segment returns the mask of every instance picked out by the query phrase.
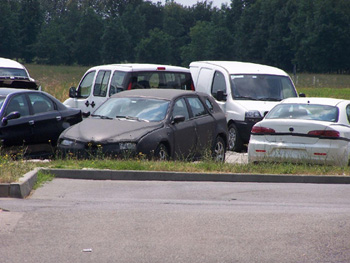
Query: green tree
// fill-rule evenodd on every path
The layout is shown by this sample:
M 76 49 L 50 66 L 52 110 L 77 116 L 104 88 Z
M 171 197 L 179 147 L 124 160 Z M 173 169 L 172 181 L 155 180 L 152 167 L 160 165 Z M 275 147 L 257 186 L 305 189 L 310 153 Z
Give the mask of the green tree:
M 156 27 L 155 29 L 149 32 L 149 38 L 143 38 L 137 46 L 136 49 L 136 61 L 146 63 L 170 64 L 173 61 L 171 47 L 172 37 L 167 34 Z
M 83 12 L 83 14 L 76 28 L 76 38 L 74 54 L 77 62 L 82 65 L 93 65 L 100 64 L 101 43 L 101 39 L 104 31 L 103 25 L 101 17 L 96 14 L 93 8 L 87 7 Z
M 0 56 L 11 58 L 15 58 L 19 57 L 20 47 L 19 40 L 18 42 L 19 36 L 19 24 L 18 17 L 19 7 L 18 2 L 14 1 L 6 0 L 2 0 L 0 3 L 0 34 L 1 38 L 0 45 Z
M 41 10 L 40 5 L 38 0 L 21 0 L 21 7 L 19 13 L 20 36 L 21 36 L 20 42 L 21 48 L 21 57 L 27 62 L 31 62 L 34 57 L 35 51 L 33 47 L 37 40 L 37 37 L 40 31 L 43 18 L 43 14 Z

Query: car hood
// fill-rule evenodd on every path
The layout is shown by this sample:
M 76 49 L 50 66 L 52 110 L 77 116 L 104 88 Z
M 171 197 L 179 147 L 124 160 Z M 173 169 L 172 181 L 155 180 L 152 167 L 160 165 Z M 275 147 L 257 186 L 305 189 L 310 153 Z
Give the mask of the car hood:
M 129 120 L 124 120 L 116 119 L 108 120 L 104 119 L 88 118 L 64 131 L 61 136 L 61 138 L 70 139 L 85 142 L 91 142 L 108 143 L 120 141 L 136 141 L 148 133 L 160 128 L 164 125 L 162 122 L 149 122 Z
M 246 110 L 246 111 L 257 110 L 261 113 L 262 116 L 264 116 L 264 114 L 272 109 L 273 107 L 279 103 L 281 102 L 277 101 L 266 101 L 248 100 L 234 100 L 235 104 L 242 105 L 240 106 Z

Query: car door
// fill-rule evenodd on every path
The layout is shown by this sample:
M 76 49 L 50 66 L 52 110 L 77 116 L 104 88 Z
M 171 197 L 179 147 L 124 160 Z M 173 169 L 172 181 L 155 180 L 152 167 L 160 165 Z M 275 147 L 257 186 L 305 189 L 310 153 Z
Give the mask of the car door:
M 195 134 L 197 139 L 196 148 L 196 153 L 198 156 L 202 156 L 210 152 L 213 141 L 215 139 L 214 135 L 215 129 L 215 119 L 211 116 L 202 102 L 196 95 L 192 97 L 188 97 L 187 100 L 191 110 L 192 116 L 192 120 L 195 124 Z
M 61 132 L 60 126 L 60 122 L 62 122 L 62 118 L 61 115 L 53 101 L 48 97 L 43 94 L 37 93 L 29 93 L 28 96 L 31 108 L 32 116 L 32 123 L 31 121 L 32 129 L 32 138 L 33 144 L 51 143 L 55 144 Z
M 186 117 L 184 121 L 172 124 L 173 138 L 174 157 L 181 160 L 181 159 L 185 160 L 191 157 L 195 154 L 196 143 L 195 128 L 195 122 L 190 117 L 188 110 L 187 104 L 184 98 L 179 98 L 174 104 L 172 111 L 172 117 L 173 119 L 178 116 Z
M 12 112 L 18 112 L 21 114 L 19 118 L 9 120 L 0 124 L 0 136 L 2 145 L 7 146 L 22 146 L 26 145 L 31 142 L 32 136 L 31 117 L 29 114 L 29 108 L 28 103 L 24 94 L 12 96 L 5 106 L 4 114 L 0 117 L 2 119 Z

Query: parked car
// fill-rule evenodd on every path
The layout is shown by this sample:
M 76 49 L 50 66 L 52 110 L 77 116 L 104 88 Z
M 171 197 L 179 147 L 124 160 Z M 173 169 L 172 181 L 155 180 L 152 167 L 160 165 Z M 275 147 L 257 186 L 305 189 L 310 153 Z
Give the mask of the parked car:
M 82 120 L 81 111 L 78 109 L 71 109 L 66 107 L 58 100 L 52 96 L 44 92 L 24 89 L 20 89 L 0 88 L 0 141 L 1 139 L 0 147 L 12 151 L 18 152 L 19 147 L 24 155 L 40 155 L 52 152 L 57 143 L 57 139 L 62 131 L 70 126 L 79 122 Z
M 194 87 L 189 69 L 181 67 L 165 65 L 145 64 L 114 64 L 110 65 L 103 65 L 90 68 L 83 76 L 77 88 L 72 87 L 69 91 L 69 98 L 63 103 L 67 106 L 81 109 L 85 115 L 87 115 L 92 112 L 108 98 L 114 94 L 124 90 L 137 89 L 162 88 L 189 90 L 194 90 Z
M 266 161 L 279 162 L 283 161 L 336 165 L 344 166 L 349 164 L 350 142 L 350 101 L 346 100 L 325 98 L 291 98 L 283 101 L 269 112 L 264 119 L 253 126 L 252 131 L 252 135 L 248 147 L 248 159 L 249 163 L 256 162 Z
M 0 87 L 17 88 L 35 89 L 34 90 L 38 89 L 38 86 L 34 79 L 30 77 L 30 76 L 26 68 L 21 64 L 16 61 L 10 59 L 2 58 L 0 56 Z
M 293 83 L 287 73 L 280 69 L 269 66 L 250 63 L 227 61 L 199 61 L 190 63 L 190 69 L 195 86 L 197 91 L 204 92 L 213 96 L 226 114 L 229 133 L 229 150 L 240 152 L 245 144 L 249 142 L 251 129 L 255 123 L 261 120 L 271 108 L 285 98 L 298 96 Z
M 72 154 L 79 157 L 85 157 L 99 153 L 114 157 L 144 156 L 161 160 L 165 160 L 169 158 L 182 160 L 195 159 L 211 152 L 215 160 L 224 161 L 227 141 L 227 131 L 225 115 L 212 97 L 206 94 L 202 93 L 172 89 L 146 89 L 140 90 L 136 89 L 115 94 L 98 108 L 90 117 L 64 131 L 59 138 L 58 147 L 63 154 Z

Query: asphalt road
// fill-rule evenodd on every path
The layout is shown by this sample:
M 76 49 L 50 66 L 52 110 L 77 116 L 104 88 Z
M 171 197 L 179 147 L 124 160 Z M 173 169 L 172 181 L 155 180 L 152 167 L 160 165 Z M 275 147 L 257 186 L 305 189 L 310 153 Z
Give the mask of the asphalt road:
M 232 262 L 350 262 L 350 185 L 243 183 L 130 181 L 103 181 L 60 179 L 56 179 L 37 190 L 27 199 L 0 198 L 0 262 L 123 262 L 127 263 L 140 262 L 189 262 L 193 263 Z

